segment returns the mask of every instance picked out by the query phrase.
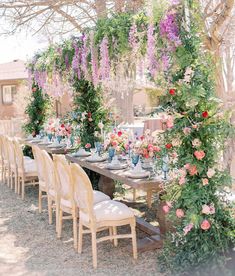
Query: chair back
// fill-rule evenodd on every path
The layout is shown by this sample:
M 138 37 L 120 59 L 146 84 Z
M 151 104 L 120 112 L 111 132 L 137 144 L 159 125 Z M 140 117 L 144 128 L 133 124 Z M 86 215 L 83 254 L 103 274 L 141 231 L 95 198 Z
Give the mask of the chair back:
M 14 140 L 13 138 L 9 138 L 6 140 L 8 155 L 8 160 L 11 167 L 15 167 L 16 165 L 15 149 L 14 148 Z
M 74 205 L 73 193 L 73 189 L 71 181 L 71 176 L 70 167 L 66 160 L 64 155 L 53 155 L 54 164 L 55 168 L 55 175 L 56 179 L 55 180 L 58 184 L 58 197 L 61 199 L 67 200 L 71 202 L 72 205 Z
M 32 147 L 34 158 L 36 162 L 37 169 L 39 181 L 39 186 L 40 184 L 40 182 L 45 182 L 45 174 L 43 158 L 41 149 L 37 146 L 34 146 Z
M 74 194 L 74 199 L 80 210 L 87 215 L 92 220 L 94 219 L 93 208 L 93 191 L 91 183 L 89 178 L 84 170 L 77 164 L 71 164 L 71 175 L 73 184 Z
M 7 138 L 8 140 L 7 136 L 2 136 L 2 154 L 4 161 L 7 161 L 7 163 L 9 159 L 8 157 L 7 142 Z
M 44 150 L 41 150 L 42 160 L 43 158 L 43 164 L 45 175 L 45 179 L 48 190 L 48 191 L 53 190 L 57 193 L 57 190 L 55 178 L 55 174 L 53 161 L 49 154 Z
M 24 161 L 22 148 L 20 144 L 18 143 L 20 142 L 15 141 L 13 142 L 15 151 L 15 157 L 16 163 L 18 170 L 22 170 L 24 173 Z

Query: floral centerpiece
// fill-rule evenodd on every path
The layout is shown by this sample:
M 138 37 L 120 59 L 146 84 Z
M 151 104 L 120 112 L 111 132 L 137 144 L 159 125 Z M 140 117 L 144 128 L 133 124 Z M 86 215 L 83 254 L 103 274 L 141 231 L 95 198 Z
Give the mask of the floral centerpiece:
M 107 138 L 104 142 L 104 149 L 106 150 L 110 148 L 114 148 L 117 153 L 126 153 L 127 148 L 128 150 L 129 142 L 129 137 L 128 132 L 119 130 L 120 131 L 109 133 L 108 132 Z

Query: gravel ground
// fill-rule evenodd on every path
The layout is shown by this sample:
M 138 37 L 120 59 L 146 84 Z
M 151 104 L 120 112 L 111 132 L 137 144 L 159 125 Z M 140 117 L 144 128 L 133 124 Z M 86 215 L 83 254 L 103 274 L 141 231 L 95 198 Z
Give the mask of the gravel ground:
M 130 244 L 130 240 L 120 240 L 117 249 L 109 241 L 98 244 L 98 267 L 95 271 L 92 267 L 91 240 L 89 234 L 84 237 L 83 253 L 80 255 L 73 249 L 72 230 L 72 225 L 71 221 L 65 221 L 62 234 L 63 234 L 62 240 L 56 239 L 55 228 L 55 223 L 49 226 L 46 205 L 44 206 L 42 215 L 38 213 L 37 203 L 38 187 L 30 187 L 26 188 L 26 198 L 24 202 L 23 200 L 5 185 L 0 184 L 0 275 L 3 276 L 25 276 L 46 275 L 50 276 L 91 275 L 155 275 L 159 275 L 157 264 L 157 251 L 146 252 L 139 255 L 136 262 L 132 257 L 127 248 Z M 141 233 L 136 233 L 139 238 Z

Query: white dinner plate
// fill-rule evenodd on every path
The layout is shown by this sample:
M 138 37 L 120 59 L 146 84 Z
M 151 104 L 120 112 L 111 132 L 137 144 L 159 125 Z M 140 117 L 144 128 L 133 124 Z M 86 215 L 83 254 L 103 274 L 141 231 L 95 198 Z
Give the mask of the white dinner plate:
M 128 164 L 124 163 L 124 164 L 117 165 L 113 165 L 110 163 L 111 164 L 107 164 L 106 168 L 110 170 L 120 170 L 124 169 L 128 167 Z
M 150 172 L 148 171 L 142 171 L 138 172 L 134 171 L 128 171 L 127 173 L 126 171 L 126 176 L 127 176 L 134 179 L 139 179 L 146 178 L 150 176 Z
M 80 152 L 76 152 L 72 154 L 72 156 L 77 157 L 87 157 L 91 155 L 91 153 L 89 152 L 84 152 L 78 153 Z
M 89 162 L 95 162 L 93 163 L 98 162 L 102 162 L 107 160 L 107 157 L 99 156 L 101 157 L 95 157 L 95 158 L 92 156 L 90 156 L 85 159 Z

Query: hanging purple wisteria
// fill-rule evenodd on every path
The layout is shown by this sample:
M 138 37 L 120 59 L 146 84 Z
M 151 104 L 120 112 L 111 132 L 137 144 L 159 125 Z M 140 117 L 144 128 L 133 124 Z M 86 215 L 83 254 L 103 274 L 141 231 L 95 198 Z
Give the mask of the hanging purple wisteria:
M 75 75 L 76 73 L 79 80 L 81 77 L 80 62 L 80 53 L 78 45 L 74 42 L 73 46 L 74 48 L 75 53 L 73 57 L 72 64 L 72 68 Z
M 128 40 L 131 50 L 131 52 L 135 55 L 137 54 L 139 46 L 138 41 L 137 34 L 138 36 L 137 27 L 135 23 L 133 23 L 130 29 L 129 34 Z
M 147 51 L 148 65 L 148 69 L 152 78 L 154 78 L 156 77 L 157 69 L 158 65 L 155 53 L 156 53 L 155 45 L 154 28 L 153 24 L 150 24 L 148 28 L 147 35 Z
M 173 10 L 166 14 L 165 18 L 160 21 L 160 25 L 159 25 L 161 37 L 166 38 L 176 47 L 177 47 L 182 44 L 179 36 L 179 30 L 177 22 L 177 13 Z
M 108 38 L 106 37 L 104 37 L 100 45 L 100 75 L 102 80 L 106 80 L 109 79 L 110 73 L 110 64 L 109 57 L 108 42 Z
M 81 68 L 83 72 L 85 78 L 88 78 L 88 68 L 87 57 L 89 53 L 89 48 L 87 46 L 87 42 L 88 38 L 86 34 L 85 33 L 82 37 L 82 41 L 83 43 L 81 53 Z

